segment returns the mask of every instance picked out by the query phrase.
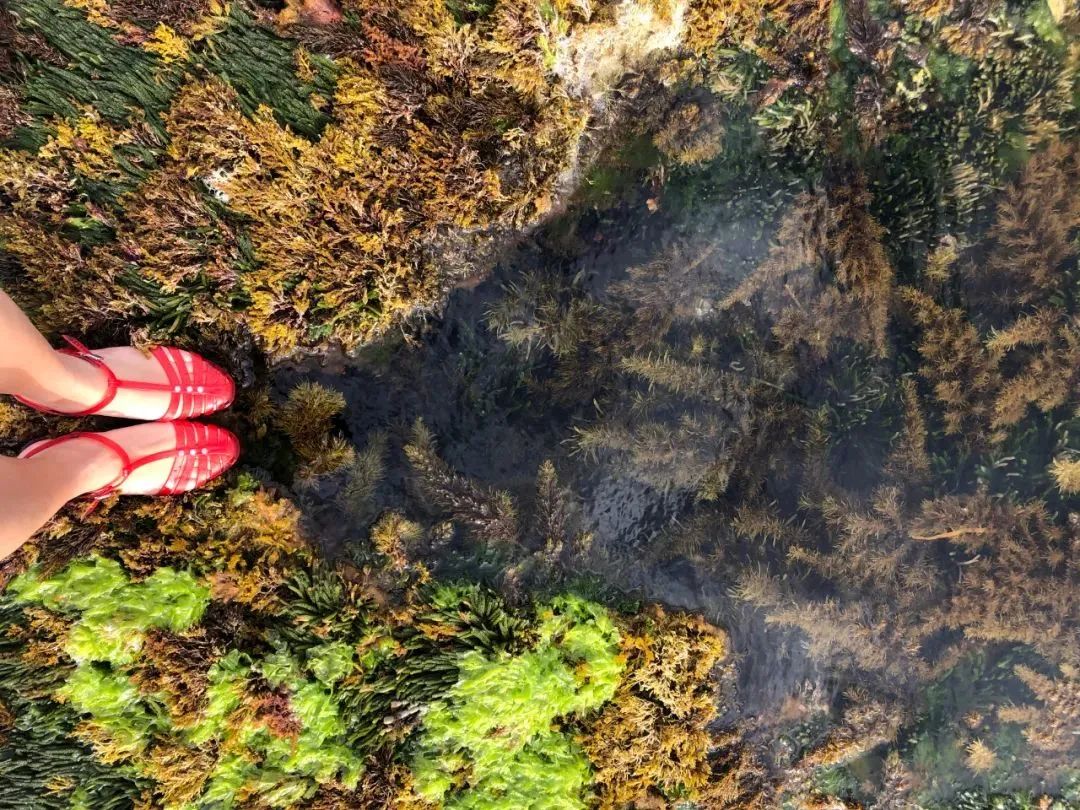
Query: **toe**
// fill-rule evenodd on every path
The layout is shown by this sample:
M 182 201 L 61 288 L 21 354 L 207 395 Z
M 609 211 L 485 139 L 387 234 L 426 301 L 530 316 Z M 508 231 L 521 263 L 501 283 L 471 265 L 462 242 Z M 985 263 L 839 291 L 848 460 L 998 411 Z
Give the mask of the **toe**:
M 162 490 L 162 494 L 181 494 L 198 488 L 217 478 L 231 468 L 239 457 L 240 446 L 235 434 L 218 426 L 186 421 L 173 422 L 176 433 L 176 460 L 166 485 Z
M 220 367 L 193 353 L 173 348 L 161 347 L 154 350 L 157 357 L 169 377 L 172 387 L 172 400 L 165 418 L 171 420 L 196 418 L 210 414 L 230 406 L 234 400 L 236 389 L 233 378 Z
M 240 444 L 238 439 L 232 432 L 215 425 L 207 425 L 205 437 L 201 449 L 205 450 L 209 462 L 205 470 L 205 476 L 198 482 L 199 487 L 225 473 L 234 466 L 240 455 Z
M 221 434 L 219 438 L 218 451 L 213 457 L 209 466 L 206 479 L 199 484 L 200 486 L 221 476 L 234 466 L 239 456 L 239 442 L 235 436 L 226 430 L 219 429 Z
M 202 413 L 207 414 L 226 409 L 234 403 L 236 390 L 235 383 L 230 375 L 217 365 L 199 358 L 204 365 L 202 372 L 204 377 L 205 403 Z

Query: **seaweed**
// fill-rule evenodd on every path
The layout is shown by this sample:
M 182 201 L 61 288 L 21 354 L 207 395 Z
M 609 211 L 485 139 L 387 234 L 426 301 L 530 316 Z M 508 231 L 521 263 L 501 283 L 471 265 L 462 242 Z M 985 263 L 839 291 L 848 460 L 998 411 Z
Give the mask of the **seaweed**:
M 1076 204 L 1080 17 L 1062 0 L 726 0 L 331 2 L 12 0 L 0 14 L 0 281 L 45 330 L 145 345 L 166 339 L 223 358 L 244 385 L 239 412 L 221 417 L 248 445 L 241 468 L 211 488 L 173 501 L 112 501 L 80 523 L 64 511 L 0 571 L 0 804 L 48 808 L 347 807 L 1070 808 L 1076 806 L 1080 398 L 1080 207 Z M 0 444 L 7 450 L 43 431 L 95 427 L 0 404 Z M 512 474 L 462 451 L 461 433 L 482 433 L 491 446 L 515 430 L 530 448 Z M 711 621 L 640 601 L 696 605 Z M 456 394 L 439 404 L 431 380 L 452 379 Z M 271 380 L 277 361 L 314 355 Z

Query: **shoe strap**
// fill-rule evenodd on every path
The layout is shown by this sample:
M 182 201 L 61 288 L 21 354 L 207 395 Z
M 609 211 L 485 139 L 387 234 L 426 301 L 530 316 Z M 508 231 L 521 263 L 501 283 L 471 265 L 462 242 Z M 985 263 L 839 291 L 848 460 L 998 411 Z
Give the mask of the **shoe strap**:
M 129 453 L 115 441 L 100 433 L 78 432 L 39 443 L 33 450 L 21 457 L 27 459 L 32 458 L 42 452 L 65 442 L 81 438 L 91 440 L 113 451 L 121 461 L 122 470 L 108 485 L 81 496 L 92 501 L 89 508 L 84 513 L 84 517 L 88 516 L 96 507 L 99 502 L 113 496 L 136 470 L 153 463 L 169 459 L 173 460 L 173 466 L 163 486 L 155 493 L 148 495 L 174 494 L 171 485 L 178 469 L 183 468 L 188 461 L 189 452 L 196 447 L 198 434 L 181 436 L 180 428 L 184 423 L 169 423 L 174 426 L 177 445 L 173 448 L 144 456 L 133 461 Z M 220 452 L 221 448 L 207 446 L 214 452 Z
M 219 457 L 230 452 L 229 443 L 220 430 L 199 422 L 177 421 L 172 423 L 176 427 L 177 437 L 176 458 L 168 479 L 158 494 L 175 495 L 185 493 L 205 482 L 208 478 L 216 476 L 220 470 Z
M 219 394 L 208 382 L 206 370 L 206 361 L 196 355 L 191 355 L 175 348 L 156 346 L 150 350 L 150 354 L 158 363 L 168 381 L 163 383 L 119 379 L 116 386 L 120 389 L 170 394 L 169 404 L 161 419 L 168 421 L 192 418 L 205 411 L 207 400 Z
M 78 357 L 100 369 L 106 377 L 106 390 L 99 401 L 87 409 L 75 412 L 64 412 L 55 410 L 19 396 L 14 397 L 21 403 L 42 412 L 76 418 L 90 416 L 99 413 L 111 404 L 120 390 L 129 390 L 168 393 L 171 397 L 166 412 L 161 418 L 167 421 L 183 418 L 191 418 L 201 411 L 201 401 L 215 393 L 204 390 L 208 384 L 205 371 L 196 364 L 194 368 L 189 369 L 180 351 L 159 346 L 152 349 L 151 354 L 165 373 L 168 383 L 146 382 L 120 379 L 100 355 L 95 353 L 74 337 L 63 335 L 63 339 L 69 344 L 70 348 L 58 350 L 66 355 Z
M 122 469 L 111 483 L 81 497 L 92 501 L 82 515 L 88 517 L 101 501 L 114 495 L 136 470 L 159 461 L 172 460 L 172 466 L 163 486 L 148 495 L 180 495 L 220 474 L 222 467 L 214 469 L 208 466 L 196 473 L 200 465 L 206 465 L 208 458 L 230 453 L 229 441 L 218 439 L 209 425 L 182 421 L 168 423 L 174 428 L 175 444 L 173 448 L 144 456 L 136 460 L 118 443 L 101 433 L 77 432 L 31 445 L 32 449 L 23 453 L 20 458 L 28 459 L 62 443 L 82 438 L 96 442 L 114 452 L 121 462 Z
M 114 453 L 121 461 L 122 469 L 113 481 L 106 485 L 82 496 L 93 500 L 99 501 L 109 497 L 122 485 L 136 468 L 143 465 L 145 461 L 133 463 L 130 456 L 124 448 L 115 441 L 100 433 L 86 432 L 77 432 L 42 442 L 20 458 L 29 459 L 47 450 L 67 442 L 78 439 L 85 439 L 93 441 L 105 447 Z
M 100 369 L 106 378 L 106 390 L 100 399 L 92 406 L 83 410 L 74 412 L 59 411 L 42 405 L 20 396 L 16 395 L 15 399 L 23 404 L 42 412 L 74 418 L 96 415 L 114 401 L 121 384 L 116 375 L 100 356 L 94 353 L 78 340 L 65 334 L 63 338 L 71 348 L 58 350 L 62 353 L 81 359 Z
M 155 347 L 149 352 L 160 364 L 170 381 L 166 383 L 160 383 L 119 379 L 111 369 L 104 365 L 104 360 L 76 339 L 68 336 L 63 336 L 65 341 L 71 345 L 75 355 L 92 363 L 99 364 L 105 369 L 111 380 L 110 386 L 114 384 L 116 389 L 177 393 L 181 393 L 175 389 L 180 381 L 174 378 L 174 374 L 165 359 L 168 355 L 168 350 L 161 347 Z M 95 409 L 103 408 L 108 402 L 95 406 Z M 115 397 L 115 390 L 111 396 Z
M 173 448 L 144 456 L 132 461 L 129 454 L 115 442 L 100 434 L 89 433 L 84 435 L 97 439 L 103 443 L 111 446 L 118 452 L 124 464 L 124 468 L 120 476 L 106 487 L 85 496 L 98 501 L 110 497 L 136 470 L 159 461 L 172 460 L 173 464 L 163 486 L 153 493 L 146 493 L 152 496 L 166 493 L 178 469 L 183 467 L 188 461 L 189 452 L 194 449 L 190 437 L 182 435 L 182 428 L 186 427 L 186 423 L 172 422 L 176 444 Z
M 169 382 L 161 387 L 171 393 L 170 407 L 163 418 L 170 420 L 191 419 L 205 411 L 208 403 L 221 394 L 210 381 L 208 372 L 210 367 L 206 360 L 174 348 L 158 346 L 152 351 L 153 355 L 158 361 Z

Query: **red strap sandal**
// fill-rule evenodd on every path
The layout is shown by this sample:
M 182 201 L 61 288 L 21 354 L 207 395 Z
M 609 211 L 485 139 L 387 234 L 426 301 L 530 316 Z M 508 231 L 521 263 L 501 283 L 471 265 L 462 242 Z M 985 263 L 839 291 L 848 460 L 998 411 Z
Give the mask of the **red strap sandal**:
M 54 439 L 40 441 L 27 446 L 18 457 L 22 459 L 29 459 L 56 445 L 78 438 L 92 440 L 110 449 L 121 460 L 122 470 L 111 483 L 84 496 L 95 501 L 89 512 L 101 501 L 115 494 L 134 471 L 149 464 L 166 459 L 173 459 L 173 464 L 165 483 L 157 492 L 144 493 L 148 495 L 180 495 L 198 488 L 224 473 L 234 465 L 239 456 L 240 445 L 236 436 L 226 429 L 213 425 L 183 421 L 171 422 L 175 430 L 176 443 L 174 448 L 135 459 L 117 442 L 102 433 L 77 432 Z
M 80 412 L 59 412 L 18 396 L 14 397 L 20 402 L 38 411 L 73 417 L 82 417 L 98 414 L 112 403 L 120 389 L 165 392 L 171 395 L 169 405 L 161 420 L 168 421 L 193 418 L 209 414 L 229 407 L 235 398 L 235 385 L 231 377 L 219 367 L 197 355 L 181 349 L 162 347 L 154 347 L 150 353 L 160 364 L 168 379 L 168 383 L 154 383 L 119 379 L 102 357 L 94 353 L 75 338 L 63 336 L 71 348 L 57 350 L 62 353 L 82 359 L 100 369 L 106 377 L 107 388 L 101 399 L 93 406 Z

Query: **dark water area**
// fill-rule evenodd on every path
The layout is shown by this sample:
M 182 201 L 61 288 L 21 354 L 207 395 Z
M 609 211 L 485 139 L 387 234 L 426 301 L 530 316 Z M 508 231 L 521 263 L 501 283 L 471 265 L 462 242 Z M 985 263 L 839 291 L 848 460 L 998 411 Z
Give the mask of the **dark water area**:
M 1005 239 L 1011 201 L 995 189 L 969 210 L 951 209 L 933 188 L 897 190 L 911 154 L 882 155 L 853 172 L 845 159 L 785 162 L 739 131 L 728 132 L 733 155 L 701 170 L 665 170 L 657 155 L 641 160 L 639 140 L 603 157 L 564 212 L 478 261 L 473 281 L 451 291 L 443 308 L 420 315 L 353 355 L 316 358 L 276 369 L 275 399 L 310 381 L 342 393 L 347 404 L 337 426 L 359 453 L 386 442 L 380 483 L 360 513 L 342 506 L 352 472 L 337 473 L 292 487 L 310 530 L 330 556 L 365 563 L 369 528 L 385 509 L 439 524 L 416 554 L 441 578 L 479 579 L 517 599 L 569 585 L 633 609 L 635 600 L 698 613 L 729 633 L 732 650 L 716 726 L 744 732 L 774 777 L 794 786 L 809 752 L 840 737 L 862 752 L 815 776 L 819 793 L 888 802 L 889 768 L 900 757 L 922 801 L 958 807 L 965 790 L 1059 790 L 1073 769 L 998 715 L 1029 703 L 1056 645 L 1068 661 L 1077 640 L 1073 610 L 1078 501 L 1054 478 L 1055 463 L 1074 457 L 1080 425 L 1073 389 L 1025 395 L 1042 374 L 1068 378 L 1049 352 L 1036 362 L 1027 349 L 995 349 L 993 339 L 1036 306 L 1071 314 L 1080 300 L 1075 258 L 1060 260 L 1056 279 L 1029 293 L 1013 278 L 1007 244 L 1032 245 L 1045 238 L 1030 219 Z M 432 506 L 406 453 L 418 419 L 432 432 L 440 459 L 462 480 L 512 497 L 522 536 L 500 548 L 460 528 L 454 509 Z M 550 460 L 569 499 L 572 530 L 590 538 L 556 573 L 535 574 L 537 474 Z M 983 265 L 1003 268 L 998 288 L 979 275 Z M 1059 328 L 1067 344 L 1076 317 L 1065 314 Z M 1002 172 L 1025 194 L 1015 167 Z M 992 534 L 999 551 L 977 541 Z
M 532 270 L 552 271 L 598 296 L 629 267 L 648 261 L 673 232 L 638 212 L 626 211 L 576 221 L 562 219 L 508 249 L 484 282 L 452 291 L 445 307 L 349 358 L 319 359 L 279 370 L 275 386 L 284 393 L 303 380 L 319 382 L 345 394 L 348 404 L 344 418 L 351 440 L 360 448 L 374 431 L 388 431 L 402 444 L 416 419 L 422 419 L 437 437 L 441 455 L 458 472 L 520 496 L 531 491 L 540 462 L 550 458 L 584 499 L 602 503 L 589 512 L 591 527 L 629 547 L 643 534 L 656 533 L 678 509 L 663 493 L 630 486 L 621 491 L 568 449 L 565 439 L 574 422 L 591 415 L 585 407 L 542 408 L 527 388 L 525 373 L 531 361 L 508 347 L 488 324 L 488 313 L 508 287 Z M 334 482 L 324 482 L 310 498 L 311 517 L 331 551 L 339 549 L 349 530 L 332 517 L 320 518 L 320 506 L 333 499 Z M 576 229 L 573 240 L 588 247 L 579 255 L 567 256 L 552 248 L 550 236 L 564 237 L 567 226 Z M 404 458 L 392 461 L 386 480 L 404 502 Z
M 455 471 L 528 503 L 542 462 L 554 461 L 561 483 L 575 495 L 579 527 L 595 538 L 580 574 L 603 583 L 611 598 L 636 599 L 701 614 L 730 633 L 738 667 L 738 701 L 721 706 L 721 725 L 772 711 L 790 694 L 808 695 L 827 704 L 837 687 L 791 631 L 766 625 L 761 614 L 732 599 L 733 580 L 713 574 L 685 558 L 657 558 L 649 546 L 693 516 L 696 498 L 685 487 L 656 485 L 642 476 L 584 456 L 572 446 L 573 428 L 595 418 L 598 405 L 592 400 L 551 407 L 549 399 L 533 395 L 527 378 L 537 362 L 504 342 L 489 322 L 492 308 L 530 273 L 554 274 L 589 297 L 603 301 L 630 271 L 688 244 L 723 242 L 730 263 L 716 283 L 715 294 L 739 282 L 761 255 L 764 223 L 724 206 L 677 215 L 650 211 L 648 188 L 622 189 L 628 200 L 606 211 L 579 205 L 506 249 L 485 281 L 452 291 L 443 310 L 418 320 L 351 357 L 320 358 L 278 369 L 275 390 L 281 397 L 301 382 L 315 382 L 344 393 L 347 403 L 341 426 L 353 445 L 362 450 L 376 434 L 387 434 L 390 448 L 377 499 L 381 509 L 414 509 L 408 464 L 401 449 L 418 418 L 435 434 L 441 456 Z M 296 496 L 312 532 L 331 558 L 345 556 L 363 542 L 370 523 L 353 523 L 337 502 L 346 477 L 340 474 L 298 489 Z M 452 575 L 490 577 L 493 571 L 465 555 L 465 561 L 434 558 Z

